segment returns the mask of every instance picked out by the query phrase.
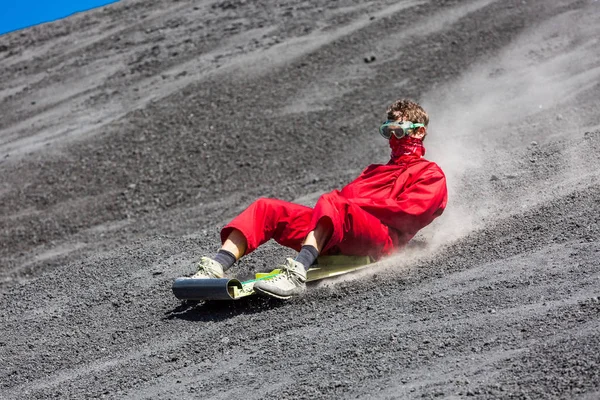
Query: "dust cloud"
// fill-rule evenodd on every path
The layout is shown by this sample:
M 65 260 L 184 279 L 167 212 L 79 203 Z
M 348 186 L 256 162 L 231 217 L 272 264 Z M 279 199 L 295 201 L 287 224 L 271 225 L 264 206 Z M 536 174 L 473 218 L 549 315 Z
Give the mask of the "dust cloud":
M 333 284 L 379 274 L 405 272 L 418 261 L 433 255 L 458 239 L 490 224 L 572 190 L 582 181 L 594 182 L 600 168 L 598 161 L 582 157 L 582 150 L 573 146 L 562 149 L 557 172 L 541 180 L 535 177 L 535 169 L 548 160 L 540 160 L 534 165 L 528 157 L 529 152 L 566 136 L 581 136 L 585 131 L 594 129 L 594 119 L 600 103 L 598 84 L 600 80 L 600 13 L 580 10 L 560 15 L 527 31 L 492 59 L 475 65 L 458 80 L 423 95 L 422 104 L 431 117 L 430 134 L 426 141 L 427 157 L 440 165 L 447 176 L 449 200 L 445 213 L 414 238 L 420 245 L 408 247 L 399 254 L 380 261 L 375 267 L 337 278 L 323 285 Z M 593 106 L 588 113 L 581 107 L 582 103 Z M 597 166 L 590 168 L 592 161 Z
M 578 103 L 594 101 L 600 79 L 599 13 L 580 11 L 560 15 L 526 32 L 497 56 L 483 64 L 476 65 L 459 80 L 424 95 L 423 104 L 432 117 L 427 155 L 439 164 L 448 176 L 449 204 L 444 216 L 435 223 L 428 251 L 450 242 L 496 219 L 501 218 L 556 195 L 551 189 L 565 179 L 564 174 L 578 175 L 583 167 L 572 155 L 563 161 L 572 165 L 562 168 L 565 172 L 542 182 L 526 176 L 528 172 L 521 162 L 526 156 L 526 149 L 571 135 L 581 134 L 590 127 L 589 116 L 579 110 Z M 522 177 L 528 184 L 500 191 L 496 182 L 506 178 Z

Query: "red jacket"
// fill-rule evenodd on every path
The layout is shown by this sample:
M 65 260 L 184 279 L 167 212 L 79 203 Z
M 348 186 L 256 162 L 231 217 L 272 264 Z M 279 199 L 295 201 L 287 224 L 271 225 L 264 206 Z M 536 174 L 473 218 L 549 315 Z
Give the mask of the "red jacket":
M 323 219 L 327 219 L 333 227 L 333 232 L 322 252 L 324 254 L 368 255 L 377 259 L 405 245 L 415 234 L 443 212 L 447 201 L 447 192 L 444 174 L 436 164 L 420 157 L 424 150 L 420 152 L 396 155 L 387 165 L 371 165 L 364 170 L 359 177 L 344 187 L 341 191 L 335 190 L 321 196 L 313 208 L 276 199 L 262 198 L 256 201 L 222 229 L 221 238 L 224 243 L 233 228 L 241 231 L 247 241 L 246 255 L 258 247 L 272 238 L 284 246 L 299 250 L 305 237 Z
M 351 202 L 374 216 L 386 225 L 398 232 L 401 244 L 405 244 L 421 229 L 429 224 L 444 211 L 447 203 L 447 194 L 446 179 L 444 174 L 437 164 L 414 156 L 404 156 L 385 165 L 370 165 L 357 178 L 342 189 L 340 194 L 345 197 Z

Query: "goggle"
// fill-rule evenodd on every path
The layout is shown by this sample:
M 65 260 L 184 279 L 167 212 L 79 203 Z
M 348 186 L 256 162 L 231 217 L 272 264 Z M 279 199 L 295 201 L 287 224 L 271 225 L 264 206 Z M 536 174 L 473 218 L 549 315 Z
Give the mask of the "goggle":
M 417 128 L 421 127 L 425 127 L 425 125 L 421 123 L 414 123 L 410 121 L 392 121 L 388 120 L 379 127 L 379 132 L 385 139 L 390 139 L 392 135 L 399 139 L 403 137 L 408 135 L 408 131 Z

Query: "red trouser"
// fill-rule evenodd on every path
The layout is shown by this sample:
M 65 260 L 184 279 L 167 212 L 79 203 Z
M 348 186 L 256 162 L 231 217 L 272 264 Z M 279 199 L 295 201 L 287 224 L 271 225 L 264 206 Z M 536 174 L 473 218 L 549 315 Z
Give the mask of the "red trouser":
M 260 198 L 251 205 L 221 230 L 221 241 L 225 241 L 233 229 L 239 230 L 245 237 L 247 241 L 247 246 L 245 254 L 249 254 L 259 246 L 271 239 L 282 245 L 299 251 L 308 233 L 313 230 L 321 219 L 328 218 L 333 228 L 333 234 L 322 251 L 322 254 L 338 254 L 362 256 L 367 255 L 377 259 L 392 252 L 398 241 L 396 232 L 385 225 L 375 217 L 353 204 L 336 190 L 321 196 L 313 209 L 308 207 L 276 199 Z

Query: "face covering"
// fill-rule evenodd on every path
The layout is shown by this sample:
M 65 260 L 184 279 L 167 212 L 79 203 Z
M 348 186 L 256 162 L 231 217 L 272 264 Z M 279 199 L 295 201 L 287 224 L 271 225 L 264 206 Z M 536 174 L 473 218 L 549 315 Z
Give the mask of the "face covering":
M 399 139 L 392 135 L 389 141 L 391 150 L 391 160 L 395 161 L 402 157 L 406 156 L 423 157 L 425 153 L 425 149 L 421 139 L 406 136 Z

